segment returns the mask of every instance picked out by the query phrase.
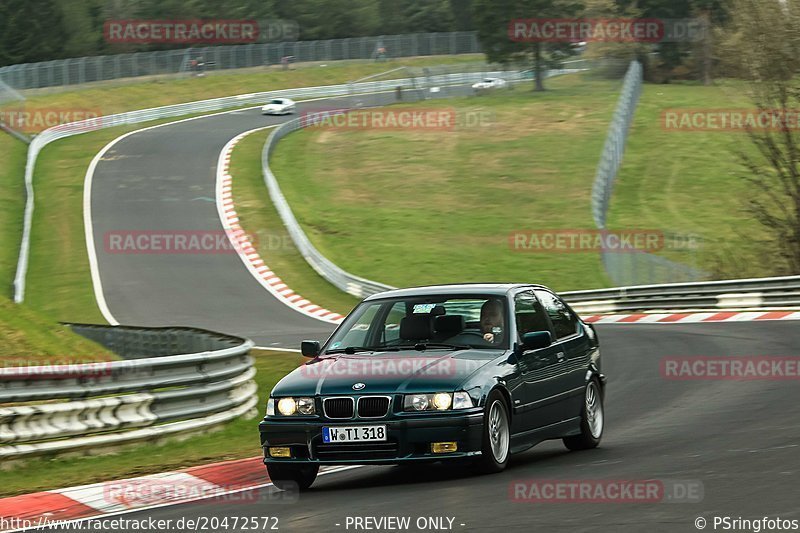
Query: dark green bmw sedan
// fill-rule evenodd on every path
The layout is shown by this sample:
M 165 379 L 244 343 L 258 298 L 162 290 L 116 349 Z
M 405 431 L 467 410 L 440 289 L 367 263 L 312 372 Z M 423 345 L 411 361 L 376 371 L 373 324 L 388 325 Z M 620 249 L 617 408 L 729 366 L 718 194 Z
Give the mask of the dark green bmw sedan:
M 322 346 L 317 341 L 303 341 L 302 353 L 311 360 L 282 379 L 270 393 L 266 415 L 259 425 L 265 465 L 276 487 L 306 489 L 315 481 L 320 465 L 365 464 L 395 464 L 413 461 L 466 461 L 478 472 L 489 473 L 504 470 L 510 454 L 521 452 L 546 439 L 561 439 L 570 450 L 595 448 L 603 433 L 603 399 L 606 378 L 602 375 L 598 338 L 592 326 L 583 322 L 563 300 L 544 286 L 521 284 L 460 284 L 392 290 L 368 297 L 355 308 Z

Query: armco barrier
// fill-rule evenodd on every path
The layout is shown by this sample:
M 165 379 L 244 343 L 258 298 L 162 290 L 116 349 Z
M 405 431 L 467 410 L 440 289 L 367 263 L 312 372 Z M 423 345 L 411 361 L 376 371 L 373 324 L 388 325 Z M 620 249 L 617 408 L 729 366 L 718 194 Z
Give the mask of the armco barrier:
M 697 311 L 704 310 L 791 309 L 800 308 L 800 276 L 779 277 L 651 285 L 646 285 L 561 293 L 577 312 L 590 314 L 637 311 L 686 310 Z
M 418 81 L 426 78 L 413 78 L 387 79 L 375 81 L 273 91 L 245 94 L 128 112 L 59 125 L 45 130 L 35 137 L 28 149 L 25 173 L 26 200 L 22 240 L 14 283 L 14 299 L 17 304 L 25 300 L 25 282 L 29 258 L 30 236 L 34 206 L 33 174 L 39 152 L 47 145 L 60 139 L 105 128 L 142 123 L 155 120 L 263 104 L 269 99 L 275 97 L 289 97 L 300 100 L 323 97 L 348 96 L 395 90 L 398 86 L 404 89 L 419 89 Z M 444 85 L 457 85 L 476 81 L 489 74 L 485 69 L 478 68 L 476 72 L 462 72 L 443 74 L 430 78 L 429 82 Z M 512 73 L 493 73 L 510 77 Z M 521 78 L 520 73 L 513 73 L 514 77 Z M 465 68 L 458 64 L 452 68 Z
M 205 430 L 253 410 L 257 403 L 254 362 L 248 354 L 253 345 L 252 341 L 198 329 L 175 327 L 151 329 L 122 326 L 71 325 L 73 330 L 122 354 L 126 360 L 83 364 L 0 368 L 0 453 L 0 458 L 17 458 L 135 442 L 183 432 Z

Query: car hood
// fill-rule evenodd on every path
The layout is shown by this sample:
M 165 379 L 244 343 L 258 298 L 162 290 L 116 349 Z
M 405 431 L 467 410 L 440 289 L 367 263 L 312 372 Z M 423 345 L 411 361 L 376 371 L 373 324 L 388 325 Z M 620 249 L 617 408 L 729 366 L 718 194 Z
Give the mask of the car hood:
M 281 380 L 272 391 L 274 396 L 325 395 L 382 393 L 382 394 L 448 391 L 454 390 L 471 375 L 488 364 L 503 356 L 504 350 L 468 350 L 451 351 L 439 350 L 392 352 L 379 352 L 349 355 L 341 354 L 318 357 L 295 370 Z

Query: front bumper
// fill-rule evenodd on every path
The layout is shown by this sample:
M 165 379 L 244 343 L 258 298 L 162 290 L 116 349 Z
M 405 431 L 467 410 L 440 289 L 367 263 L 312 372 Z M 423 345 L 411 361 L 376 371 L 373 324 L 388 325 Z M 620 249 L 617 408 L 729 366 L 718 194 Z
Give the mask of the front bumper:
M 265 463 L 362 464 L 395 464 L 413 461 L 436 461 L 474 456 L 480 453 L 482 443 L 483 421 L 483 409 L 477 408 L 460 413 L 434 414 L 423 416 L 398 416 L 382 420 L 370 420 L 328 421 L 317 419 L 290 420 L 269 418 L 261 422 L 259 426 Z M 322 439 L 322 426 L 362 426 L 366 425 L 386 425 L 387 441 L 378 443 L 323 444 Z M 434 442 L 457 442 L 457 451 L 446 453 L 433 453 L 430 445 Z M 291 447 L 292 458 L 272 458 L 266 449 L 271 446 Z

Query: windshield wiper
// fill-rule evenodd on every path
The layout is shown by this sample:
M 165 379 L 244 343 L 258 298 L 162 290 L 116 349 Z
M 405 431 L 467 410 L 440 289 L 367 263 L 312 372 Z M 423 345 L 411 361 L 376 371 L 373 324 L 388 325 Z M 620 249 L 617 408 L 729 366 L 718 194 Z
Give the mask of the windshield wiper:
M 429 348 L 440 348 L 458 350 L 470 349 L 472 347 L 468 345 L 461 345 L 444 343 L 428 342 L 419 342 L 421 343 L 402 345 L 396 345 L 385 348 L 388 350 L 413 349 L 419 351 L 423 351 Z
M 324 354 L 337 354 L 341 353 L 350 354 L 354 354 L 358 352 L 372 352 L 376 350 L 376 348 L 359 347 L 350 346 L 338 349 L 328 350 Z

